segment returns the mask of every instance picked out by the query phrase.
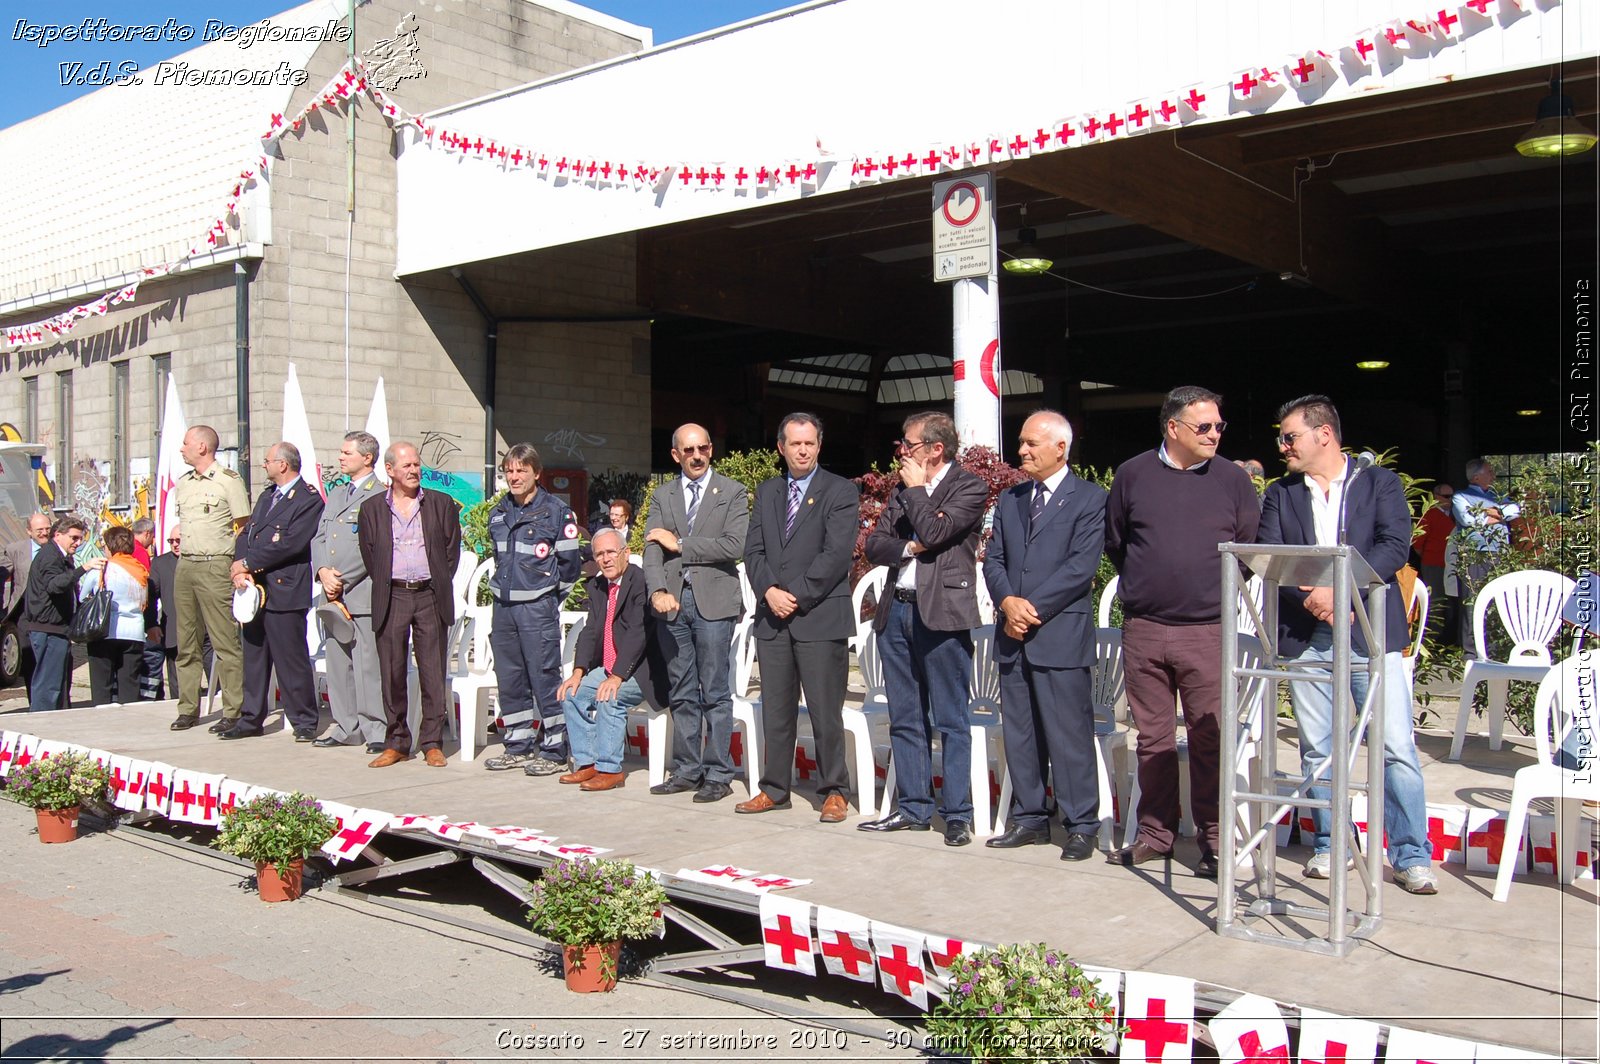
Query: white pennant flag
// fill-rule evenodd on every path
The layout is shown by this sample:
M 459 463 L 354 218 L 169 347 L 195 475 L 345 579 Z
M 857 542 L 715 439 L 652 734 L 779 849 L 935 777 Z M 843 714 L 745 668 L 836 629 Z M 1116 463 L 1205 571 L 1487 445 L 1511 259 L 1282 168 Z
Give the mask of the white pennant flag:
M 90 762 L 108 771 L 110 770 L 110 761 L 112 756 L 111 752 L 103 749 L 91 749 L 86 752 Z
M 153 491 L 151 501 L 156 536 L 153 546 L 158 554 L 169 550 L 167 540 L 171 529 L 179 523 L 176 508 L 175 484 L 188 470 L 181 457 L 180 450 L 186 427 L 175 377 L 169 373 L 163 411 L 160 445 L 155 469 Z
M 282 440 L 293 445 L 299 450 L 302 465 L 300 477 L 326 500 L 321 466 L 316 457 L 316 451 L 303 396 L 299 384 L 295 367 L 291 361 L 288 365 L 284 391 L 284 408 Z
M 1557 821 L 1553 814 L 1537 814 L 1528 816 L 1526 834 L 1532 856 L 1532 872 L 1556 875 L 1559 868 L 1557 842 L 1570 853 L 1575 863 L 1576 879 L 1593 879 L 1590 826 L 1586 820 L 1578 819 L 1576 837 L 1557 838 Z
M 764 893 L 768 891 L 790 889 L 812 883 L 811 879 L 797 878 L 763 873 L 736 880 L 730 884 L 733 888 L 754 893 Z
M 322 852 L 336 861 L 352 860 L 361 855 L 392 819 L 391 814 L 377 810 L 359 808 L 341 807 L 342 815 L 340 824 L 335 833 L 321 848 Z M 325 812 L 331 803 L 323 802 Z
M 389 419 L 383 378 L 380 374 L 377 380 L 371 405 L 364 430 L 377 440 L 379 455 L 374 468 L 379 481 L 388 485 L 388 479 L 383 458 L 384 453 L 390 445 L 390 434 Z
M 912 1003 L 917 1008 L 926 1011 L 928 1007 L 928 989 L 923 957 L 926 936 L 920 932 L 870 920 L 870 930 L 881 988 Z
M 1384 1064 L 1464 1064 L 1475 1059 L 1475 1044 L 1462 1039 L 1390 1026 Z
M 437 824 L 444 822 L 445 818 L 440 815 L 402 814 L 393 817 L 389 826 L 390 831 L 432 832 Z
M 766 966 L 793 971 L 809 976 L 815 976 L 815 946 L 811 933 L 811 904 L 777 894 L 770 893 L 761 895 L 759 909 Z
M 1135 1062 L 1188 1062 L 1191 1058 L 1192 1025 L 1194 1018 L 1194 979 L 1130 971 L 1126 975 L 1124 1018 L 1127 1028 L 1120 1047 L 1121 1060 Z
M 221 774 L 210 775 L 183 769 L 174 769 L 171 775 L 170 819 L 176 822 L 199 824 L 216 824 L 219 820 L 217 810 L 223 778 Z
M 1105 1017 L 1107 1023 L 1114 1027 L 1119 1024 L 1121 1015 L 1120 1004 L 1123 975 L 1122 970 L 1088 965 L 1081 965 L 1083 973 L 1095 983 L 1109 1005 L 1110 1011 Z M 1116 1048 L 1115 1036 L 1108 1036 L 1114 1040 L 1104 1047 L 1108 1050 Z
M 218 808 L 219 818 L 223 817 L 248 800 L 252 785 L 244 781 L 229 778 L 225 778 L 219 790 L 219 801 Z
M 65 741 L 49 739 L 41 739 L 34 751 L 35 758 L 43 760 L 59 754 L 72 752 L 87 753 L 87 748 Z
M 1220 1011 L 1209 1023 L 1220 1064 L 1242 1064 L 1274 1060 L 1289 1061 L 1289 1038 L 1286 1024 L 1277 1003 L 1258 995 L 1246 993 L 1241 995 Z
M 23 733 L 18 736 L 13 751 L 12 768 L 21 768 L 31 763 L 38 758 L 38 751 L 42 741 L 39 737 Z
M 173 766 L 159 762 L 150 762 L 145 787 L 145 808 L 165 816 L 169 814 L 172 790 Z
M 10 770 L 15 753 L 19 733 L 8 731 L 0 731 L 0 778 L 9 775 Z
M 1466 824 L 1466 863 L 1469 871 L 1497 872 L 1503 860 L 1513 860 L 1515 874 L 1525 874 L 1528 866 L 1526 846 L 1520 846 L 1514 854 L 1502 854 L 1506 836 L 1507 814 L 1500 810 L 1468 808 Z
M 110 766 L 112 801 L 114 807 L 127 811 L 138 811 L 144 808 L 144 792 L 150 766 L 147 762 L 120 755 L 113 755 Z
M 606 853 L 612 852 L 612 848 L 604 848 L 578 843 L 570 843 L 551 847 L 550 852 L 556 856 L 576 860 L 586 860 L 595 858 Z
M 860 982 L 875 983 L 877 978 L 875 959 L 871 950 L 870 928 L 866 918 L 850 912 L 819 905 L 816 910 L 817 946 L 822 955 L 825 970 L 831 974 Z
M 947 997 L 951 974 L 951 970 L 956 958 L 977 948 L 974 944 L 958 939 L 943 936 L 927 935 L 925 941 L 927 956 L 931 964 L 929 979 L 929 992 L 942 997 Z
M 1465 862 L 1464 842 L 1467 808 L 1461 805 L 1426 803 L 1427 834 L 1430 841 L 1432 861 L 1436 863 L 1461 863 Z
M 1301 1006 L 1299 1056 L 1300 1064 L 1373 1064 L 1377 1051 L 1379 1026 L 1368 1020 L 1348 1018 Z

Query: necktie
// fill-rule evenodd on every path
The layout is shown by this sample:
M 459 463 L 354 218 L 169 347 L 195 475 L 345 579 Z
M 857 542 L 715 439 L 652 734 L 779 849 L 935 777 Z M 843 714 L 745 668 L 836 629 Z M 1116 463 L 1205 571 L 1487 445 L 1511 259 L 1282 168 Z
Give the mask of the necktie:
M 275 489 L 271 493 L 267 515 L 271 514 L 282 497 L 280 492 Z
M 614 638 L 614 623 L 620 583 L 611 583 L 608 588 L 608 596 L 603 637 L 603 666 L 608 675 L 614 672 L 617 655 Z
M 1035 529 L 1044 515 L 1047 492 L 1047 488 L 1043 482 L 1037 482 L 1031 510 L 1030 523 L 1030 533 Z
M 688 485 L 690 493 L 690 501 L 686 512 L 685 523 L 685 531 L 692 531 L 700 500 L 701 483 L 691 481 Z
M 785 537 L 786 541 L 792 533 L 799 509 L 801 496 L 800 485 L 798 481 L 791 481 L 789 489 L 786 516 Z

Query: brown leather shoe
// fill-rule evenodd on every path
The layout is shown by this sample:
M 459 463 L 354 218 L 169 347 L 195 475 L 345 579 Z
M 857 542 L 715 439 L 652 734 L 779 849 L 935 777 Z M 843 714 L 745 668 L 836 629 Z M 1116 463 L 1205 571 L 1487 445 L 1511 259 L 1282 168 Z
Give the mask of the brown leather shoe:
M 592 765 L 586 765 L 559 777 L 558 782 L 562 784 L 582 784 L 596 776 L 596 768 Z
M 591 776 L 580 784 L 580 791 L 606 791 L 624 786 L 627 774 L 623 772 L 612 773 L 593 771 L 591 766 Z
M 742 814 L 754 814 L 763 813 L 777 809 L 788 809 L 791 805 L 790 800 L 786 799 L 781 802 L 777 802 L 772 799 L 763 791 L 758 791 L 754 797 L 747 801 L 735 806 L 735 812 Z
M 1132 867 L 1160 860 L 1169 860 L 1172 856 L 1171 851 L 1158 850 L 1142 841 L 1136 841 L 1133 845 L 1125 847 L 1109 856 L 1109 863 L 1119 863 L 1126 867 Z
M 447 758 L 438 747 L 430 748 L 424 751 L 424 760 L 427 765 L 431 767 L 445 767 L 447 763 Z
M 824 800 L 819 820 L 823 823 L 841 823 L 847 818 L 848 812 L 847 802 L 842 795 L 836 793 L 830 795 Z
M 387 748 L 376 758 L 369 763 L 368 767 L 377 768 L 384 768 L 411 759 L 411 755 L 392 748 Z

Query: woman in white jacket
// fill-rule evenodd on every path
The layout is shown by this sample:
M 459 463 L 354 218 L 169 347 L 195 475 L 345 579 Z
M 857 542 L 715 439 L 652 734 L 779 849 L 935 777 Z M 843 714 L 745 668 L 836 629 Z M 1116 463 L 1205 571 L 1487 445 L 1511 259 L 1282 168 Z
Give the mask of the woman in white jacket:
M 109 559 L 102 574 L 87 574 L 80 584 L 80 599 L 86 598 L 103 585 L 111 591 L 114 604 L 112 622 L 106 638 L 88 643 L 87 648 L 93 702 L 98 705 L 114 702 L 129 703 L 139 701 L 139 676 L 145 642 L 145 606 L 147 593 L 148 571 L 133 555 L 134 537 L 129 528 L 111 527 L 102 536 Z

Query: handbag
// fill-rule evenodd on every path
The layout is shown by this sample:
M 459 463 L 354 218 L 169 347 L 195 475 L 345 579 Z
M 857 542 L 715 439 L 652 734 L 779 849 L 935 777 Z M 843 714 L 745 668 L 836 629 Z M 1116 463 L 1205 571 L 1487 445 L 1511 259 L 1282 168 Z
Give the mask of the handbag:
M 80 602 L 68 626 L 67 635 L 71 642 L 81 644 L 105 640 L 110 631 L 116 609 L 112 593 L 104 584 L 104 578 L 102 574 L 101 586 Z

